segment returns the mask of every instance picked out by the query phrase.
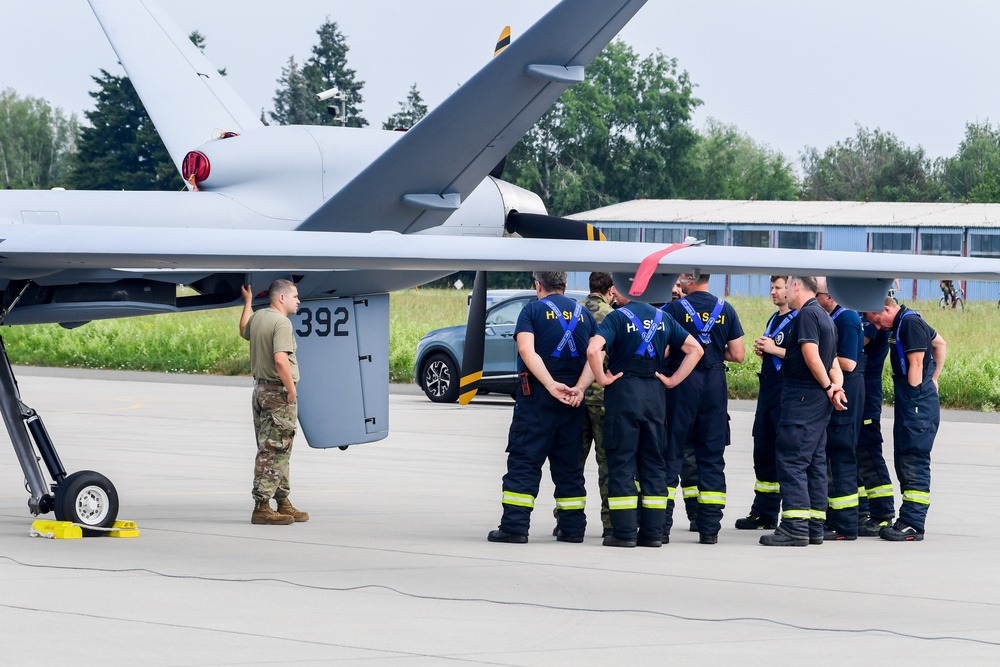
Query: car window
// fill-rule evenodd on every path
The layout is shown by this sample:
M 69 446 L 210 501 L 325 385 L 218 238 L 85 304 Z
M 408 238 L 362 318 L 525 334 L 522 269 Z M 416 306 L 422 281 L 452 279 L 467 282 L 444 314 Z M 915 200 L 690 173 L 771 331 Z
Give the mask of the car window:
M 516 324 L 518 316 L 528 301 L 526 298 L 520 298 L 506 300 L 488 312 L 486 323 L 487 326 L 496 325 L 511 325 Z

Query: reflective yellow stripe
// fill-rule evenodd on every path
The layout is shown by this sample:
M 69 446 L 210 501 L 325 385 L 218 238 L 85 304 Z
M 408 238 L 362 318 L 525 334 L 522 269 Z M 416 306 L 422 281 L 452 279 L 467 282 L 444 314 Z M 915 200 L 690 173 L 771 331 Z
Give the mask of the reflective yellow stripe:
M 574 498 L 556 498 L 555 500 L 557 509 L 568 510 L 585 509 L 585 505 L 586 497 L 576 497 Z
M 873 420 L 871 419 L 867 419 L 863 420 L 863 422 L 864 425 L 871 425 L 873 422 Z
M 474 382 L 479 382 L 482 378 L 483 374 L 482 370 L 471 374 L 470 374 L 461 378 L 460 383 L 460 387 L 465 387 Z
M 668 487 L 668 500 L 675 500 L 676 492 L 676 487 Z
M 609 497 L 608 500 L 609 510 L 617 510 L 636 509 L 638 504 L 638 496 L 627 496 L 625 497 Z
M 812 510 L 784 510 L 781 514 L 782 518 L 787 519 L 809 519 L 811 515 Z
M 863 487 L 859 486 L 858 489 L 858 495 L 859 499 L 864 498 L 868 498 L 867 490 Z
M 904 490 L 902 493 L 902 500 L 905 502 L 911 502 L 921 504 L 929 505 L 930 501 L 929 496 L 929 492 L 918 491 L 914 490 Z
M 699 495 L 698 500 L 699 504 L 707 504 L 720 505 L 724 506 L 726 502 L 726 492 L 718 492 L 702 491 Z
M 502 504 L 517 506 L 522 507 L 533 508 L 534 504 L 534 497 L 526 494 L 521 494 L 508 491 L 503 492 Z
M 682 487 L 683 495 L 684 499 L 693 498 L 697 498 L 699 495 L 699 491 L 697 486 Z
M 858 506 L 858 494 L 854 493 L 846 496 L 828 499 L 829 508 L 832 510 L 839 510 Z
M 666 509 L 668 498 L 665 496 L 643 496 L 642 503 L 643 508 L 652 509 Z
M 637 493 L 641 493 L 641 488 L 639 480 L 634 480 L 634 483 Z
M 813 519 L 822 520 L 826 520 L 827 516 L 826 511 L 820 510 L 810 510 L 810 516 L 809 518 Z
M 754 490 L 759 493 L 780 493 L 780 485 L 776 482 L 769 482 L 760 480 L 756 480 Z
M 893 488 L 892 484 L 888 484 L 868 489 L 867 493 L 869 498 L 893 497 Z

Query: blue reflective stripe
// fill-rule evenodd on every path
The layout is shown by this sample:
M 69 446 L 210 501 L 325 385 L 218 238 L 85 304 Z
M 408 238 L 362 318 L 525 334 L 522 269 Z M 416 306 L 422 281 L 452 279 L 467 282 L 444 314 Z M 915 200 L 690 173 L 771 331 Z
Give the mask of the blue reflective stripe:
M 568 342 L 572 358 L 578 357 L 578 353 L 573 338 L 573 332 L 577 323 L 582 310 L 582 304 L 577 304 L 574 310 L 571 323 L 567 324 L 561 311 L 550 301 L 542 298 L 542 302 L 549 306 L 555 315 L 563 330 L 563 336 L 559 344 L 550 356 L 555 357 L 560 357 L 563 349 Z
M 709 333 L 721 313 L 725 302 L 719 298 L 707 322 L 699 330 L 698 338 L 703 345 L 707 345 L 711 343 L 711 338 Z M 681 298 L 679 301 L 695 323 L 701 320 L 698 314 L 693 308 L 686 298 Z
M 779 313 L 775 313 L 771 318 L 764 333 L 765 337 L 773 339 L 777 336 L 778 333 L 796 317 L 799 311 L 797 309 L 791 311 L 787 318 L 786 317 L 772 334 L 771 328 Z M 780 372 L 782 365 L 782 359 L 774 355 L 770 355 L 776 370 Z
M 837 310 L 832 314 L 831 318 L 832 320 L 836 320 L 839 316 L 845 309 L 841 306 L 838 305 Z
M 633 313 L 627 307 L 620 307 L 619 311 L 626 315 L 626 316 L 641 334 L 642 341 L 634 353 L 639 356 L 656 357 L 656 352 L 650 341 L 659 327 L 662 320 L 663 311 L 657 309 L 654 319 L 649 329 L 645 329 L 643 325 Z
M 900 337 L 900 333 L 901 325 L 904 319 L 911 314 L 919 314 L 917 311 L 909 310 L 904 311 L 900 317 L 895 334 L 896 345 L 901 367 L 903 377 L 907 377 L 907 364 L 906 357 Z M 933 354 L 931 351 L 930 355 L 930 359 L 933 363 Z

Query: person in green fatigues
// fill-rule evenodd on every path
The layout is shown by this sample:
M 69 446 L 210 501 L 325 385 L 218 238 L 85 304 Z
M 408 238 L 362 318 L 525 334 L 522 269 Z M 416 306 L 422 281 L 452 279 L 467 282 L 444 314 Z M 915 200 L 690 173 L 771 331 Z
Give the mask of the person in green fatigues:
M 244 306 L 239 325 L 241 336 L 250 342 L 251 371 L 254 377 L 252 408 L 257 444 L 252 493 L 255 503 L 251 518 L 253 524 L 285 525 L 308 520 L 308 514 L 295 508 L 288 499 L 290 489 L 289 463 L 297 422 L 297 382 L 300 376 L 295 355 L 296 343 L 289 317 L 297 312 L 299 301 L 297 288 L 290 280 L 278 279 L 271 284 L 269 291 L 269 307 L 252 312 L 253 293 L 250 285 L 241 286 Z M 269 506 L 272 497 L 277 502 L 277 512 Z

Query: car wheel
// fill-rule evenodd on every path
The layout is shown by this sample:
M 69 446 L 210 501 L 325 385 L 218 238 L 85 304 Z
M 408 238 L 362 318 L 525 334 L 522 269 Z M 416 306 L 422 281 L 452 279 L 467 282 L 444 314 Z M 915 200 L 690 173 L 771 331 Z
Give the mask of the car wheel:
M 446 354 L 438 353 L 430 357 L 423 367 L 422 376 L 422 386 L 427 397 L 433 402 L 446 403 L 451 403 L 458 400 L 460 379 L 456 363 Z

